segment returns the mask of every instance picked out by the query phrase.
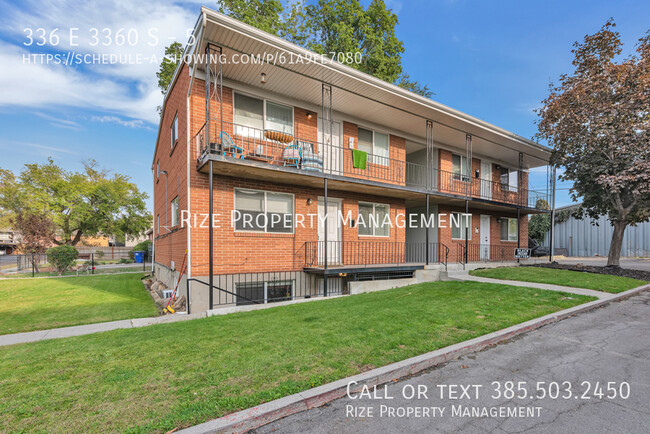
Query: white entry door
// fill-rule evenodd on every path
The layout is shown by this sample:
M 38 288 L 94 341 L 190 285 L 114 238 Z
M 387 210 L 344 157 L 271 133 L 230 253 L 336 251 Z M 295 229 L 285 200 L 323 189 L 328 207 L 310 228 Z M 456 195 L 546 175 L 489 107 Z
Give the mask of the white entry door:
M 480 215 L 480 260 L 490 260 L 490 215 Z
M 325 255 L 325 231 L 327 231 L 327 258 L 328 264 L 341 264 L 342 238 L 340 221 L 339 217 L 339 213 L 342 209 L 342 200 L 328 197 L 327 216 L 327 227 L 326 229 L 323 220 L 325 216 L 324 198 L 319 197 L 318 204 L 318 212 L 319 216 L 318 223 L 318 264 L 321 265 L 324 263 Z
M 324 173 L 343 175 L 343 149 L 341 143 L 341 128 L 339 122 L 332 122 L 332 132 L 331 137 L 327 135 L 323 136 L 322 118 L 318 117 L 318 139 L 319 144 L 318 149 L 318 153 L 323 159 L 323 169 Z
M 492 198 L 492 185 L 491 181 L 492 173 L 492 167 L 491 163 L 487 163 L 481 162 L 481 198 L 491 200 Z

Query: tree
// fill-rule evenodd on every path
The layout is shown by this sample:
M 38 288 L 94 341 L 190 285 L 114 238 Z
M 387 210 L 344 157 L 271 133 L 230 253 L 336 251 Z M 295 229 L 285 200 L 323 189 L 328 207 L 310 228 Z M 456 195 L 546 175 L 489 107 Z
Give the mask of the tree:
M 576 70 L 570 75 L 562 75 L 557 85 L 551 84 L 549 96 L 543 101 L 543 107 L 538 110 L 538 138 L 545 139 L 553 146 L 551 163 L 558 167 L 563 165 L 565 170 L 559 179 L 573 181 L 571 195 L 575 201 L 581 198 L 584 211 L 591 219 L 606 214 L 614 228 L 607 266 L 618 266 L 624 232 L 627 226 L 646 221 L 650 218 L 650 68 L 650 31 L 638 43 L 635 54 L 617 62 L 622 46 L 619 33 L 614 31 L 615 25 L 611 19 L 596 33 L 585 37 L 583 43 L 576 42 L 572 51 L 575 57 L 572 63 Z
M 49 236 L 50 243 L 57 245 L 76 245 L 83 235 L 141 235 L 151 224 L 151 215 L 146 209 L 145 200 L 148 196 L 129 181 L 129 177 L 119 174 L 110 175 L 107 171 L 98 169 L 96 161 L 85 162 L 83 172 L 69 172 L 54 164 L 53 159 L 49 159 L 47 164 L 27 164 L 17 178 L 11 171 L 0 172 L 0 214 L 13 216 L 15 222 L 23 214 L 43 215 L 53 223 L 54 230 Z
M 434 94 L 428 87 L 428 85 L 421 85 L 419 82 L 411 80 L 409 74 L 403 73 L 399 78 L 395 84 L 400 87 L 422 96 L 426 98 L 431 98 Z
M 227 0 L 221 3 L 220 12 L 265 31 L 284 38 L 296 44 L 321 54 L 335 57 L 339 61 L 357 69 L 426 97 L 431 97 L 432 93 L 427 86 L 411 80 L 408 74 L 402 73 L 401 56 L 405 49 L 403 42 L 396 37 L 395 29 L 398 24 L 397 15 L 387 8 L 383 0 L 372 0 L 365 10 L 359 0 L 317 0 L 314 4 L 303 1 L 291 2 L 286 10 L 279 0 Z
M 28 259 L 32 264 L 36 272 L 38 272 L 39 259 L 37 255 L 44 253 L 48 247 L 52 245 L 51 239 L 54 234 L 54 225 L 50 219 L 45 214 L 26 210 L 19 210 L 15 216 L 8 218 L 11 226 L 15 231 L 19 233 L 19 249 L 22 254 L 29 255 Z
M 545 238 L 547 233 L 551 227 L 551 219 L 549 213 L 543 213 L 541 214 L 535 214 L 530 218 L 528 226 L 528 233 L 529 237 L 534 239 L 541 243 Z M 548 210 L 551 208 L 545 199 L 539 198 L 536 203 L 535 208 L 540 209 Z
M 158 72 L 156 74 L 158 81 L 158 85 L 163 95 L 165 94 L 170 84 L 177 66 L 180 62 L 183 51 L 183 46 L 178 42 L 174 42 L 165 48 L 165 53 Z
M 284 9 L 281 1 L 277 0 L 224 0 L 220 3 L 219 12 L 220 12 L 245 23 L 252 25 L 259 29 L 271 34 L 278 35 L 284 30 L 284 24 L 281 15 Z
M 72 266 L 76 261 L 79 255 L 77 250 L 75 247 L 68 245 L 61 245 L 48 249 L 46 253 L 47 254 L 48 262 L 53 265 L 58 275 L 60 276 Z

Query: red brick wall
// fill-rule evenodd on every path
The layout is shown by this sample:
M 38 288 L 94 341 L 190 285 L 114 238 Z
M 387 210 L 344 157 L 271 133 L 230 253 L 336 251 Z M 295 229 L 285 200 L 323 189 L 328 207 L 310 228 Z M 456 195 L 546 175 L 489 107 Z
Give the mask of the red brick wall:
M 215 255 L 215 274 L 221 274 L 272 271 L 282 271 L 301 270 L 305 265 L 305 242 L 318 240 L 317 217 L 314 217 L 314 226 L 310 225 L 308 214 L 318 214 L 318 197 L 323 195 L 323 190 L 296 186 L 270 183 L 238 178 L 214 176 L 214 212 L 221 215 L 219 223 L 220 227 L 214 229 Z M 230 214 L 234 206 L 234 191 L 235 187 L 290 193 L 295 194 L 294 205 L 295 213 L 305 215 L 304 228 L 299 226 L 295 229 L 293 234 L 277 234 L 242 232 L 236 231 L 231 227 Z M 342 199 L 343 216 L 352 211 L 352 216 L 356 221 L 359 200 L 389 204 L 393 223 L 396 214 L 405 212 L 404 200 L 383 198 L 349 192 L 329 191 L 329 197 Z M 197 228 L 192 230 L 192 275 L 200 276 L 208 274 L 208 228 Z M 404 242 L 406 231 L 402 228 L 391 228 L 390 237 L 359 237 L 357 227 L 351 228 L 348 223 L 342 230 L 342 241 L 356 241 L 361 240 L 383 242 Z M 192 213 L 208 213 L 208 195 L 207 174 L 199 174 L 200 178 L 192 190 Z M 307 204 L 308 198 L 312 198 L 312 205 Z
M 154 159 L 154 221 L 155 261 L 169 267 L 173 260 L 177 268 L 180 267 L 187 244 L 186 228 L 171 227 L 171 202 L 175 197 L 179 197 L 179 209 L 185 209 L 187 202 L 187 121 L 186 98 L 189 82 L 189 74 L 187 64 L 181 70 L 174 86 L 165 104 L 165 109 Z M 171 143 L 171 127 L 173 119 L 178 115 L 178 140 L 172 149 Z M 157 163 L 161 171 L 167 171 L 168 175 L 161 174 L 156 178 L 156 167 Z M 157 227 L 158 215 L 160 219 L 160 231 Z M 164 226 L 172 231 L 166 230 Z
M 353 167 L 352 153 L 349 150 L 349 141 L 351 137 L 354 141 L 354 149 L 358 149 L 358 126 L 352 123 L 343 121 L 343 128 L 344 168 L 346 176 L 400 185 L 405 185 L 406 171 L 406 140 L 401 137 L 393 135 L 389 135 L 389 156 L 390 160 L 387 165 L 383 164 L 377 164 L 370 162 L 370 157 L 365 169 L 358 169 Z
M 497 221 L 498 218 L 505 217 L 516 218 L 516 213 L 492 211 L 481 209 L 473 209 L 470 202 L 469 214 L 472 214 L 470 230 L 471 232 L 471 238 L 468 244 L 473 245 L 477 245 L 481 244 L 480 231 L 480 215 L 490 215 L 490 245 L 497 246 L 502 246 L 503 248 L 496 247 L 491 252 L 491 259 L 512 259 L 512 255 L 517 245 L 517 241 L 501 241 L 500 225 Z M 465 241 L 460 239 L 452 239 L 452 232 L 450 218 L 451 212 L 456 212 L 465 213 L 464 207 L 450 207 L 439 203 L 438 208 L 438 214 L 445 214 L 443 224 L 445 227 L 438 228 L 438 240 L 450 249 L 449 256 L 449 260 L 453 262 L 457 260 L 459 251 L 458 244 L 465 244 Z M 520 217 L 520 247 L 525 248 L 528 246 L 528 216 L 524 215 Z M 469 252 L 477 253 L 477 247 L 472 247 Z M 500 255 L 507 255 L 507 257 L 496 257 Z M 478 227 L 478 233 L 475 231 Z

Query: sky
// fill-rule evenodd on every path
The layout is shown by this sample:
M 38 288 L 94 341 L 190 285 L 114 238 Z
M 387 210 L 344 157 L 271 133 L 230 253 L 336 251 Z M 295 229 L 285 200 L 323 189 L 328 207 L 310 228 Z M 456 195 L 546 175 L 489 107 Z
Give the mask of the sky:
M 0 166 L 18 173 L 25 163 L 45 163 L 49 157 L 68 170 L 81 170 L 83 161 L 94 158 L 103 168 L 130 176 L 140 189 L 152 195 L 151 162 L 156 139 L 158 115 L 155 108 L 163 102 L 155 74 L 165 46 L 174 41 L 186 42 L 188 30 L 194 26 L 202 4 L 216 9 L 215 2 L 175 2 L 152 0 L 21 1 L 15 2 L 0 0 Z M 408 1 L 388 0 L 387 4 L 398 16 L 397 36 L 406 44 L 401 64 L 411 77 L 429 85 L 437 101 L 529 138 L 536 133 L 534 110 L 547 95 L 549 82 L 571 71 L 571 49 L 573 42 L 597 31 L 610 17 L 614 18 L 624 43 L 624 53 L 632 53 L 635 43 L 650 27 L 650 1 L 502 1 L 456 0 Z M 73 66 L 44 62 L 29 55 L 69 53 L 72 57 L 91 54 L 122 55 L 118 63 L 83 62 Z M 556 206 L 571 204 L 567 183 L 558 183 Z M 546 169 L 531 173 L 531 187 L 546 187 Z

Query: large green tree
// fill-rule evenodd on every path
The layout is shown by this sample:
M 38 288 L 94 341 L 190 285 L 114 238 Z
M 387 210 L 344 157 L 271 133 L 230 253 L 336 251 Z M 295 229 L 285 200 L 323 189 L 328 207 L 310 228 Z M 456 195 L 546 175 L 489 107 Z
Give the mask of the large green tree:
M 152 219 L 146 208 L 146 193 L 140 192 L 127 176 L 119 174 L 110 174 L 106 171 L 99 169 L 96 162 L 92 160 L 84 164 L 83 172 L 71 172 L 60 168 L 49 158 L 47 164 L 27 164 L 18 176 L 8 170 L 0 170 L 0 214 L 14 221 L 24 215 L 33 215 L 42 216 L 51 221 L 55 228 L 51 236 L 51 242 L 57 245 L 76 245 L 83 235 L 95 236 L 100 235 L 135 236 L 140 235 L 150 227 Z
M 338 60 L 350 66 L 428 98 L 433 94 L 427 87 L 412 79 L 403 70 L 401 63 L 401 56 L 405 49 L 402 41 L 396 36 L 395 31 L 398 21 L 397 15 L 387 8 L 383 0 L 372 0 L 366 9 L 358 0 L 321 0 L 311 3 L 300 0 L 289 3 L 286 9 L 279 0 L 224 0 L 220 5 L 220 12 L 265 31 L 282 37 L 299 45 L 321 54 L 342 53 L 360 53 L 358 57 L 336 56 Z
M 581 200 L 584 212 L 589 216 L 607 215 L 614 228 L 607 265 L 618 266 L 624 232 L 627 226 L 650 220 L 650 31 L 638 42 L 635 54 L 619 61 L 622 44 L 619 33 L 614 30 L 615 24 L 610 20 L 595 34 L 586 36 L 582 42 L 574 44 L 573 73 L 561 76 L 558 84 L 550 86 L 550 94 L 543 102 L 543 106 L 539 111 L 538 138 L 545 139 L 553 146 L 552 163 L 566 168 L 559 179 L 573 181 L 571 193 L 574 200 Z

